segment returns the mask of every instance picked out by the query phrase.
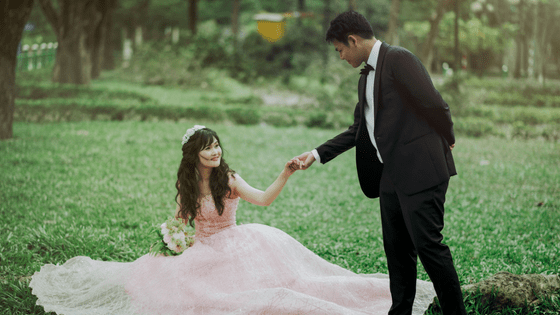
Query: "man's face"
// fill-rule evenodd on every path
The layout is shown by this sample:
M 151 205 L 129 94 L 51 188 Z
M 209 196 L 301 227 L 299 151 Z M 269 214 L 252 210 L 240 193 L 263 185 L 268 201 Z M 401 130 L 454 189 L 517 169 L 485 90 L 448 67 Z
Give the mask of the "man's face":
M 349 45 L 347 46 L 343 43 L 336 40 L 333 41 L 333 46 L 334 44 L 335 50 L 340 54 L 340 59 L 345 60 L 353 67 L 356 68 L 360 66 L 363 61 L 359 58 L 358 47 L 356 41 L 349 37 Z

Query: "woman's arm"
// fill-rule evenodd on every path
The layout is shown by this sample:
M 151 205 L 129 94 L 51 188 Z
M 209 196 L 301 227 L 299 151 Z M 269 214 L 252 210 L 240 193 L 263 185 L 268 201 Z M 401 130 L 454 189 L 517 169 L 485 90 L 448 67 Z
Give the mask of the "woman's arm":
M 234 188 L 236 192 L 242 199 L 254 204 L 262 206 L 268 206 L 273 202 L 280 193 L 289 178 L 296 170 L 301 168 L 303 162 L 295 158 L 286 163 L 284 168 L 276 180 L 264 191 L 262 191 L 251 186 L 237 174 L 233 175 L 235 179 L 232 183 L 232 188 Z

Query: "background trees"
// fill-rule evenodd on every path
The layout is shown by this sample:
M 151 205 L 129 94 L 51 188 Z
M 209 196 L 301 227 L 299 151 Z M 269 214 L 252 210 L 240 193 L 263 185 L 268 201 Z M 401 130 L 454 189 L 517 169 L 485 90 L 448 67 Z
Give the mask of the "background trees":
M 0 39 L 0 140 L 12 138 L 12 129 L 14 108 L 15 90 L 16 60 L 18 48 L 24 27 L 31 12 L 33 4 L 33 0 L 6 0 L 0 2 Z
M 80 84 L 88 84 L 91 79 L 98 76 L 101 68 L 107 42 L 106 38 L 110 31 L 112 11 L 116 0 L 58 0 L 55 6 L 51 0 L 39 0 L 39 3 L 57 38 L 58 44 L 57 56 L 52 78 L 53 82 Z
M 3 46 L 1 71 L 8 74 L 15 65 L 17 46 L 27 18 L 34 30 L 23 34 L 22 43 L 29 44 L 51 41 L 58 41 L 56 64 L 52 71 L 52 82 L 86 85 L 101 74 L 102 70 L 121 66 L 125 46 L 133 55 L 133 66 L 126 69 L 134 80 L 149 84 L 190 84 L 199 80 L 207 73 L 206 68 L 216 68 L 237 79 L 249 83 L 268 77 L 281 77 L 287 83 L 291 76 L 303 75 L 321 78 L 321 83 L 327 83 L 329 74 L 333 85 L 340 81 L 340 76 L 334 78 L 326 66 L 333 58 L 330 47 L 324 42 L 324 34 L 331 20 L 336 14 L 349 9 L 356 9 L 367 17 L 373 26 L 376 37 L 387 42 L 405 47 L 418 55 L 432 73 L 441 73 L 443 64 L 447 63 L 456 70 L 461 68 L 479 75 L 507 75 L 545 83 L 547 78 L 560 78 L 560 40 L 554 34 L 560 33 L 560 1 L 539 0 L 322 0 L 318 1 L 290 0 L 281 1 L 247 0 L 40 0 L 23 2 L 18 6 L 12 1 L 3 1 L 3 17 L 2 40 L 11 43 Z M 263 12 L 282 13 L 287 34 L 279 41 L 270 44 L 258 32 L 254 15 Z M 1 104 L 4 117 L 11 117 L 9 95 L 7 91 Z M 13 85 L 10 75 L 1 78 L 5 91 Z M 10 119 L 2 118 L 3 126 L 9 126 Z M 15 7 L 21 14 L 13 14 Z M 457 63 L 457 53 L 462 63 Z

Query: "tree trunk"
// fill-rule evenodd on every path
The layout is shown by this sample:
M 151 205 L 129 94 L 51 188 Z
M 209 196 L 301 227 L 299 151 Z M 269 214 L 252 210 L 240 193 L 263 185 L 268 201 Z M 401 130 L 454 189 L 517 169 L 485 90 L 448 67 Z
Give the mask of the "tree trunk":
M 455 71 L 459 71 L 461 68 L 461 58 L 459 44 L 459 17 L 460 19 L 459 10 L 460 12 L 459 5 L 459 1 L 461 0 L 454 0 L 454 10 L 455 14 L 454 23 L 454 58 L 455 56 L 454 65 Z
M 388 25 L 388 29 L 386 38 L 386 42 L 389 44 L 397 44 L 397 29 L 398 19 L 400 4 L 400 0 L 392 0 L 390 10 L 390 15 Z
M 520 36 L 517 36 L 515 40 L 516 47 L 515 54 L 515 65 L 513 75 L 513 77 L 517 79 L 521 77 L 522 59 L 523 48 L 522 43 Z
M 304 12 L 306 11 L 306 7 L 305 0 L 298 0 L 298 11 L 300 12 Z
M 97 2 L 96 11 L 101 15 L 101 19 L 97 26 L 92 33 L 88 42 L 90 46 L 91 52 L 91 63 L 92 61 L 91 78 L 93 79 L 98 78 L 101 72 L 104 54 L 107 32 L 107 16 L 108 4 L 109 0 L 100 0 Z
M 422 48 L 421 57 L 422 62 L 428 71 L 431 72 L 431 67 L 433 59 L 433 50 L 434 44 L 436 39 L 439 34 L 439 24 L 442 19 L 445 12 L 445 0 L 439 0 L 437 4 L 436 10 L 430 19 L 430 30 L 424 43 Z
M 197 4 L 198 0 L 188 0 L 189 5 L 188 6 L 188 23 L 189 31 L 190 29 L 192 35 L 196 35 L 197 31 Z
M 535 28 L 536 29 L 535 36 L 535 76 L 544 87 L 546 78 L 547 61 L 553 58 L 549 53 L 549 47 L 552 41 L 555 23 L 558 19 L 558 13 L 557 2 L 547 2 L 549 3 L 539 2 L 535 11 L 538 17 Z
M 233 37 L 233 42 L 234 52 L 237 57 L 238 51 L 238 47 L 239 25 L 239 12 L 240 8 L 241 0 L 233 0 L 233 8 L 231 18 L 231 25 Z
M 117 45 L 115 43 L 113 31 L 113 13 L 116 7 L 116 0 L 108 0 L 109 9 L 106 14 L 105 20 L 105 24 L 106 30 L 104 48 L 103 53 L 102 64 L 101 66 L 102 70 L 112 70 L 115 68 L 114 51 Z
M 55 10 L 50 0 L 39 0 L 44 13 L 51 24 L 57 36 L 58 44 L 57 54 L 52 78 L 53 82 L 63 83 L 84 84 L 89 84 L 92 76 L 92 36 L 101 20 L 101 15 L 97 10 L 97 5 L 100 0 L 59 0 L 60 13 Z
M 323 29 L 323 34 L 325 34 L 330 26 L 330 22 L 333 15 L 331 5 L 332 7 L 332 0 L 324 0 L 323 15 L 323 19 L 322 23 Z M 322 54 L 322 61 L 323 66 L 322 69 L 321 82 L 325 81 L 327 77 L 328 67 L 329 54 L 331 51 L 330 47 L 327 49 L 325 48 L 321 50 Z
M 107 38 L 111 36 L 112 18 L 112 12 L 114 9 L 116 0 L 98 0 L 96 11 L 100 14 L 101 19 L 92 35 L 91 50 L 92 48 L 92 79 L 98 78 L 102 69 L 104 69 L 104 60 L 107 55 L 110 55 L 112 60 L 112 50 L 111 43 Z M 106 52 L 106 50 L 111 52 L 108 54 Z
M 33 4 L 33 0 L 5 0 L 0 3 L 0 40 L 0 140 L 9 139 L 13 137 L 13 118 L 15 106 L 15 85 L 17 56 L 17 51 L 22 35 L 26 23 L 32 10 Z
M 532 12 L 530 8 L 531 3 L 527 3 L 527 1 L 524 1 L 523 16 L 522 41 L 522 47 L 523 51 L 522 56 L 522 68 L 521 72 L 523 77 L 529 76 L 529 61 L 530 57 L 529 52 L 529 43 L 530 37 L 529 35 L 532 28 L 530 22 L 533 18 L 532 16 Z

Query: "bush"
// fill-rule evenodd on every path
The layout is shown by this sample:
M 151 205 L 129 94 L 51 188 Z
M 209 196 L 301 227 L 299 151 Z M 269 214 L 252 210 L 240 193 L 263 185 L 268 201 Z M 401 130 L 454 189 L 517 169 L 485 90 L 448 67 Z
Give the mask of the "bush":
M 461 135 L 473 137 L 481 137 L 498 134 L 493 122 L 485 118 L 469 117 L 462 117 L 456 119 L 454 123 L 454 130 L 456 134 Z
M 269 111 L 269 112 L 264 113 L 262 118 L 264 122 L 270 125 L 278 127 L 286 127 L 293 126 L 297 125 L 297 122 L 291 114 L 284 112 Z
M 298 20 L 295 19 L 286 21 L 286 27 L 285 36 L 281 39 L 273 43 L 268 42 L 258 33 L 256 28 L 249 30 L 247 35 L 240 44 L 242 53 L 239 57 L 239 61 L 231 65 L 230 69 L 233 76 L 246 82 L 255 80 L 259 77 L 284 77 L 288 83 L 290 76 L 295 75 L 305 74 L 308 67 L 313 61 L 320 58 L 320 51 L 317 47 L 325 46 L 324 37 L 320 22 L 314 19 L 306 19 Z
M 234 108 L 230 108 L 226 109 L 226 114 L 228 119 L 230 119 L 236 123 L 244 125 L 250 125 L 259 124 L 261 117 L 259 109 L 253 108 L 236 107 Z
M 328 117 L 326 113 L 322 112 L 314 112 L 309 115 L 305 123 L 306 126 L 311 128 L 315 127 L 320 128 L 330 129 L 334 127 L 334 126 L 333 122 L 328 120 Z

